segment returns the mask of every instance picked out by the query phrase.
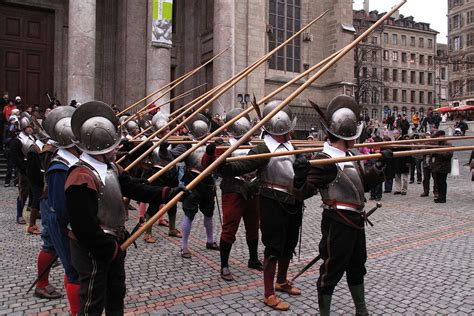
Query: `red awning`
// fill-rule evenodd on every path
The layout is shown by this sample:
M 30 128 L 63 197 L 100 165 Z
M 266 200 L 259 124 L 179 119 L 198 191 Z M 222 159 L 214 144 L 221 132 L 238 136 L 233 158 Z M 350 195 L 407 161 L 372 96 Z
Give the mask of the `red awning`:
M 443 113 L 453 111 L 453 108 L 451 107 L 441 107 L 432 111 L 434 112 Z
M 463 105 L 465 106 L 460 106 L 453 108 L 454 110 L 459 111 L 470 111 L 474 110 L 474 106 L 472 105 Z

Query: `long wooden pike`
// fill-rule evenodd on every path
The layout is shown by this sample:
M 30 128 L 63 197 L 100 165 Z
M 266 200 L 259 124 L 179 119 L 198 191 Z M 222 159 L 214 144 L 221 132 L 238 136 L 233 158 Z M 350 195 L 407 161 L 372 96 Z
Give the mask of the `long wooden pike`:
M 165 105 L 183 98 L 189 95 L 193 91 L 207 85 L 207 83 L 204 83 L 185 92 L 173 98 L 158 105 L 156 105 L 150 108 L 146 107 L 144 107 L 135 113 L 131 115 L 126 119 L 123 121 L 121 125 L 123 126 L 128 122 L 132 120 L 136 117 L 140 115 L 143 115 L 155 110 L 159 109 Z M 157 99 L 153 101 L 150 103 L 153 104 Z
M 318 78 L 322 76 L 326 71 L 359 43 L 362 39 L 366 37 L 374 30 L 378 27 L 408 0 L 402 0 L 402 2 L 393 8 L 369 28 L 354 41 L 348 45 L 321 69 L 280 104 L 252 128 L 241 138 L 210 165 L 205 169 L 192 181 L 185 187 L 190 190 L 191 190 L 222 163 L 225 163 L 225 159 L 237 148 L 243 144 L 246 140 L 276 114 L 292 101 L 295 97 L 301 93 Z M 121 249 L 124 250 L 130 245 L 157 220 L 180 200 L 185 193 L 180 192 L 167 203 L 137 231 L 121 245 Z
M 398 151 L 393 153 L 393 157 L 403 157 L 415 155 L 420 155 L 438 153 L 443 153 L 461 151 L 470 151 L 474 150 L 474 146 L 454 146 L 450 147 L 427 149 L 414 150 L 402 151 Z M 381 158 L 384 156 L 379 153 L 371 154 L 344 157 L 336 158 L 318 159 L 309 161 L 312 166 L 340 163 L 343 162 L 347 162 Z
M 147 150 L 144 153 L 128 166 L 124 169 L 128 171 L 149 155 L 151 152 L 170 136 L 174 134 L 180 128 L 192 119 L 193 117 L 206 108 L 215 100 L 219 98 L 225 92 L 244 78 L 266 61 L 274 54 L 279 50 L 289 43 L 296 37 L 325 15 L 329 11 L 327 10 L 319 16 L 289 38 L 270 52 L 266 54 L 261 58 L 255 62 L 251 65 L 247 67 L 238 74 L 227 80 L 224 87 L 215 94 L 192 114 L 186 118 L 179 124 L 164 136 L 156 143 Z
M 416 139 L 405 140 L 395 141 L 390 141 L 367 143 L 354 144 L 354 148 L 367 147 L 398 147 L 402 148 L 406 145 L 417 147 L 421 145 L 418 143 L 435 142 L 453 140 L 461 140 L 470 139 L 474 138 L 474 136 L 462 136 L 458 137 L 448 137 Z M 314 148 L 304 149 L 299 149 L 291 151 L 269 153 L 227 158 L 226 161 L 228 162 L 246 160 L 256 159 L 263 158 L 268 158 L 280 156 L 291 155 L 305 154 L 315 152 L 320 150 L 319 146 Z M 435 145 L 429 145 L 432 146 L 437 146 Z
M 230 49 L 233 46 L 230 46 L 225 49 L 203 64 L 183 75 L 162 87 L 134 103 L 127 107 L 116 115 L 120 116 L 132 109 L 142 102 L 166 89 L 167 87 L 174 86 L 170 89 L 168 89 L 168 92 L 175 87 L 180 83 L 192 76 L 207 65 Z M 166 92 L 161 95 L 165 95 L 167 92 Z

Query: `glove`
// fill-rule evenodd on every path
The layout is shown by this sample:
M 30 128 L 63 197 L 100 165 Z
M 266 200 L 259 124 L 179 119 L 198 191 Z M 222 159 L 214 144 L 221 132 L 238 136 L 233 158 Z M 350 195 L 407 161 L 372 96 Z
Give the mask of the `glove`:
M 163 189 L 165 193 L 164 194 L 164 198 L 165 202 L 167 202 L 174 198 L 175 196 L 181 192 L 184 192 L 183 198 L 188 195 L 190 191 L 185 187 L 183 186 L 179 186 L 177 187 L 164 187 Z
M 216 149 L 216 145 L 213 143 L 206 145 L 206 154 L 210 156 L 214 156 L 215 154 Z
M 382 154 L 382 158 L 378 159 L 376 163 L 376 165 L 378 168 L 382 168 L 383 167 L 387 164 L 390 163 L 393 158 L 393 151 L 389 149 L 382 149 L 380 153 Z
M 166 141 L 163 141 L 160 145 L 160 151 L 167 151 L 167 150 L 169 146 L 169 142 L 165 140 Z
M 311 167 L 311 166 L 309 162 L 306 157 L 301 155 L 302 156 L 297 157 L 294 163 L 293 162 L 294 177 L 298 179 L 305 179 Z
M 224 142 L 222 138 L 217 138 L 216 140 L 215 138 L 214 144 L 218 146 L 218 145 L 222 145 Z

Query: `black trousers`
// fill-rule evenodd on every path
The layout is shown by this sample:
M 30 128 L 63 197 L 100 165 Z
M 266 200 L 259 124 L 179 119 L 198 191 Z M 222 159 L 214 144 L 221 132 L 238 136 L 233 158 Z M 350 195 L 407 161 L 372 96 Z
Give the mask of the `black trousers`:
M 120 255 L 111 262 L 105 262 L 97 259 L 84 247 L 78 241 L 70 239 L 71 255 L 71 259 L 73 266 L 77 271 L 79 275 L 80 290 L 79 288 L 80 306 L 79 315 L 101 315 L 105 307 L 106 315 L 123 315 L 124 311 L 124 299 L 126 291 L 125 282 L 125 268 L 124 270 L 125 252 Z
M 433 173 L 433 175 L 436 179 L 435 185 L 437 186 L 438 198 L 441 200 L 446 200 L 447 190 L 447 173 Z
M 432 173 L 432 169 L 431 168 L 423 167 L 423 187 L 424 193 L 428 194 L 430 190 L 430 180 L 432 176 L 433 178 L 433 183 L 434 181 L 433 188 L 433 194 L 436 195 L 438 194 L 438 189 L 437 182 L 436 173 Z
M 298 242 L 299 234 L 299 230 L 302 223 L 302 204 L 299 202 L 293 205 L 280 202 L 273 199 L 261 196 L 260 205 L 260 225 L 262 236 L 262 242 L 265 247 L 264 254 L 265 258 L 271 258 L 276 259 L 283 258 L 287 258 L 291 259 Z
M 317 282 L 318 292 L 321 295 L 332 295 L 335 287 L 342 277 L 345 271 L 348 285 L 355 285 L 362 284 L 366 273 L 365 263 L 367 258 L 365 230 L 351 227 L 327 216 L 323 216 L 321 225 L 322 237 L 319 246 L 320 255 L 324 261 L 320 268 L 320 275 Z

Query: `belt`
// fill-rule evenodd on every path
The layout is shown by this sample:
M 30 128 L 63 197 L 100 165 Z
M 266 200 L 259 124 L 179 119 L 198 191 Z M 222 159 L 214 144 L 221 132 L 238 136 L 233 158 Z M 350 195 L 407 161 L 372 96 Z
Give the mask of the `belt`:
M 322 207 L 326 209 L 335 209 L 351 211 L 359 213 L 364 209 L 364 205 L 359 205 L 352 203 L 333 200 L 328 200 L 324 199 Z
M 266 182 L 262 182 L 260 183 L 261 187 L 271 189 L 278 191 L 285 192 L 283 193 L 291 194 L 291 188 L 287 187 L 289 186 L 280 185 Z

